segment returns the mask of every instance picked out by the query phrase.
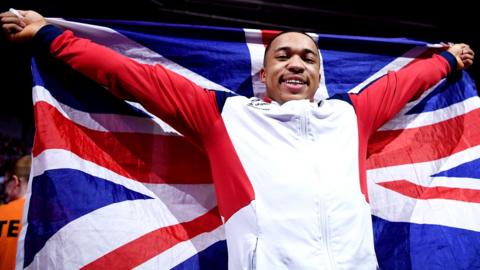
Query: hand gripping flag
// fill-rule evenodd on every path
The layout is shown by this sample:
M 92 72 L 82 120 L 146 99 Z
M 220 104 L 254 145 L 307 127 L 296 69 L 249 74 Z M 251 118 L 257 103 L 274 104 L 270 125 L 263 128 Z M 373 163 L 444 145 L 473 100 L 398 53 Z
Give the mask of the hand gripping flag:
M 109 92 L 63 65 L 38 56 L 31 65 L 34 78 L 33 95 L 36 127 L 33 166 L 17 259 L 17 269 L 227 269 L 227 253 L 222 221 L 217 209 L 208 161 L 204 153 L 183 139 L 182 135 L 137 104 L 116 99 Z M 480 103 L 475 86 L 466 72 L 440 82 L 409 104 L 370 139 L 368 156 L 368 189 L 374 227 L 376 251 L 380 269 L 480 269 L 480 130 L 476 127 L 480 121 Z M 87 21 L 75 22 L 50 18 L 51 23 L 74 30 L 77 35 L 91 39 L 143 63 L 160 63 L 206 88 L 221 91 L 233 91 L 246 96 L 263 96 L 265 89 L 258 76 L 266 43 L 276 32 L 248 29 L 238 29 L 117 21 Z M 316 98 L 322 98 L 345 92 L 355 92 L 390 70 L 398 70 L 419 58 L 432 53 L 436 46 L 406 39 L 390 39 L 312 34 L 321 47 L 322 81 Z

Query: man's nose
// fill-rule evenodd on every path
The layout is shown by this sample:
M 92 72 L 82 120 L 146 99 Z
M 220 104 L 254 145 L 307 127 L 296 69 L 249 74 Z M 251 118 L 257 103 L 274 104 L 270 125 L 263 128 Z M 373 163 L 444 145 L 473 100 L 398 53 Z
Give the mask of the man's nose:
M 305 68 L 305 66 L 303 60 L 298 56 L 294 56 L 292 57 L 291 57 L 287 67 L 288 70 L 292 72 L 299 73 L 303 72 Z

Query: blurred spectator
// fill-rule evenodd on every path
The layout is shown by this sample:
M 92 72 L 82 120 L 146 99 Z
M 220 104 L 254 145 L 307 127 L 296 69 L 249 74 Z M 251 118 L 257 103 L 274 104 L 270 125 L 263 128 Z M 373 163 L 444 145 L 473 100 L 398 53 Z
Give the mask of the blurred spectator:
M 18 237 L 20 233 L 22 225 L 22 215 L 31 167 L 31 156 L 27 155 L 22 157 L 12 164 L 6 171 L 4 179 L 4 185 L 5 193 L 7 196 L 6 200 L 7 204 L 0 205 L 0 270 L 8 270 L 15 269 L 16 254 Z
M 10 136 L 0 133 L 0 205 L 6 203 L 6 196 L 4 186 L 5 181 L 4 176 L 8 167 L 10 166 L 17 160 L 22 156 L 26 155 L 29 151 L 29 147 L 25 143 L 19 139 L 10 137 Z

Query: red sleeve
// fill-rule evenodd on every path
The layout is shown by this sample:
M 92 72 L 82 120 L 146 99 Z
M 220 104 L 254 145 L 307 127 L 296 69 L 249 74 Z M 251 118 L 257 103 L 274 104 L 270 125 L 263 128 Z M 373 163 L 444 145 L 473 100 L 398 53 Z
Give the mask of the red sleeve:
M 452 70 L 452 66 L 456 66 L 456 59 L 449 53 L 446 55 L 435 55 L 431 58 L 414 62 L 408 66 L 396 72 L 390 72 L 368 86 L 358 94 L 349 94 L 350 99 L 355 109 L 357 117 L 359 141 L 359 170 L 361 190 L 368 200 L 368 196 L 366 176 L 366 163 L 368 143 L 369 137 L 386 122 L 398 113 L 401 109 L 407 103 L 416 95 L 428 89 L 437 83 L 443 78 Z
M 208 131 L 212 123 L 221 117 L 216 104 L 215 93 L 202 88 L 186 78 L 159 65 L 153 65 L 143 64 L 122 55 L 106 47 L 97 44 L 89 40 L 76 37 L 70 30 L 58 34 L 51 40 L 50 51 L 54 56 L 89 78 L 106 87 L 109 91 L 123 99 L 139 102 L 150 112 L 158 116 L 195 143 L 200 146 L 201 135 Z
M 368 86 L 363 90 L 356 94 L 348 94 L 351 100 L 356 112 L 359 124 L 360 132 L 368 137 L 401 110 L 415 95 L 419 94 L 433 86 L 443 78 L 447 76 L 451 69 L 452 62 L 447 55 L 433 55 L 431 58 L 417 61 L 402 69 L 396 72 L 390 72 Z

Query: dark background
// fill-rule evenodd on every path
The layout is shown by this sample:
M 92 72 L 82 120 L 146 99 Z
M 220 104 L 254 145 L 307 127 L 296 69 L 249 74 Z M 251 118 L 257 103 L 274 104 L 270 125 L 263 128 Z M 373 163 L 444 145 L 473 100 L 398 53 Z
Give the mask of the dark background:
M 100 18 L 165 22 L 268 29 L 299 30 L 327 34 L 338 34 L 385 37 L 406 37 L 431 42 L 441 41 L 458 43 L 463 42 L 470 44 L 476 52 L 480 51 L 480 33 L 478 19 L 480 15 L 474 4 L 464 1 L 450 1 L 430 3 L 417 0 L 369 2 L 365 1 L 314 1 L 298 0 L 294 1 L 224 0 L 180 0 L 176 1 L 146 0 L 127 1 L 97 0 L 70 1 L 50 0 L 35 1 L 31 0 L 1 0 L 0 8 L 2 12 L 11 7 L 19 9 L 33 9 L 47 17 L 80 18 Z M 0 39 L 0 78 L 2 83 L 0 89 L 0 133 L 6 129 L 15 129 L 13 133 L 24 141 L 30 142 L 33 134 L 29 56 L 24 45 L 10 44 Z M 478 62 L 469 71 L 479 85 L 480 79 Z

